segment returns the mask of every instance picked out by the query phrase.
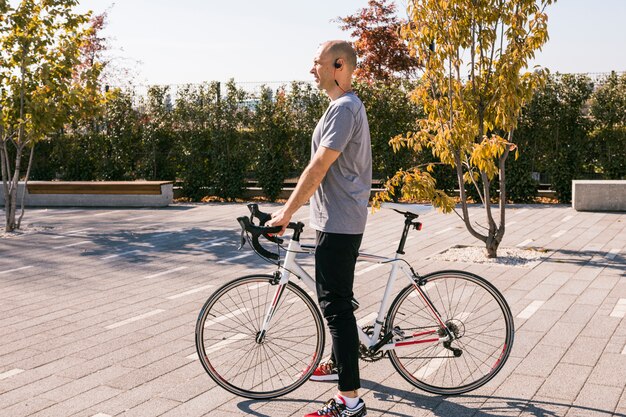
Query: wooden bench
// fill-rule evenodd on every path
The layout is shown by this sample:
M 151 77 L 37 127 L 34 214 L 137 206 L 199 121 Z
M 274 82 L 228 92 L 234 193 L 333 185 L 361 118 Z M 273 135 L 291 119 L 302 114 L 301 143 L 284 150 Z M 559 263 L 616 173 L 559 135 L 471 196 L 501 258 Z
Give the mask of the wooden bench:
M 33 207 L 57 207 L 61 206 L 76 207 L 163 207 L 172 203 L 173 197 L 173 181 L 104 181 L 82 182 L 44 181 L 33 181 L 28 183 L 25 198 L 25 205 Z M 3 190 L 0 190 L 0 204 L 4 204 Z M 18 199 L 23 189 L 23 182 L 18 188 Z

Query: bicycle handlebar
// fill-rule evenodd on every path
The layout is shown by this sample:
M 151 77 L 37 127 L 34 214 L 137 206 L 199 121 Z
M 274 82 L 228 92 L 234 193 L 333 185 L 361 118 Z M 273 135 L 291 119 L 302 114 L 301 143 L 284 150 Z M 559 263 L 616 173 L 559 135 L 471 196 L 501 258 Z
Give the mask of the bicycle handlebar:
M 274 235 L 282 230 L 282 226 L 272 226 L 274 227 L 265 226 L 265 223 L 271 220 L 271 215 L 260 211 L 257 204 L 252 203 L 247 205 L 251 213 L 249 218 L 245 216 L 239 217 L 237 219 L 242 229 L 242 234 L 247 231 L 251 236 L 251 243 L 255 251 L 264 257 L 275 260 L 279 260 L 279 254 L 266 250 L 259 242 L 259 237 L 262 236 L 272 242 L 279 244 L 283 243 L 282 239 Z M 290 222 L 287 228 L 292 229 L 297 233 L 301 233 L 304 225 L 300 222 L 295 223 Z M 255 217 L 259 221 L 259 225 L 254 224 Z

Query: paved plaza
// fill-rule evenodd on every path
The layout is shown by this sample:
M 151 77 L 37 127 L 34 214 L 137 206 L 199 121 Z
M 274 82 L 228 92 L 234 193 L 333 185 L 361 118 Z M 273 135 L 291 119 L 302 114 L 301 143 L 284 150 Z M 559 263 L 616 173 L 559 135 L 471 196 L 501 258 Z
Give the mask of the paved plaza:
M 0 417 L 214 416 L 301 416 L 333 395 L 336 389 L 333 383 L 308 382 L 289 395 L 270 401 L 255 401 L 236 397 L 215 385 L 194 356 L 194 323 L 205 299 L 221 284 L 252 271 L 272 272 L 249 248 L 237 252 L 239 230 L 235 218 L 248 213 L 244 204 L 189 204 L 160 209 L 32 209 L 25 212 L 25 234 L 0 238 Z M 433 212 L 422 216 L 423 231 L 410 233 L 406 257 L 420 274 L 440 269 L 464 269 L 486 277 L 504 293 L 515 316 L 516 334 L 511 356 L 501 372 L 485 387 L 462 396 L 444 397 L 421 392 L 399 376 L 388 360 L 362 364 L 362 394 L 371 416 L 466 417 L 593 417 L 626 416 L 626 214 L 578 212 L 567 206 L 513 205 L 507 209 L 507 230 L 502 246 L 546 249 L 545 258 L 531 267 L 435 262 L 428 258 L 454 245 L 479 245 L 457 216 Z M 392 257 L 402 226 L 402 216 L 385 210 L 370 215 L 362 250 Z M 355 294 L 361 304 L 357 319 L 374 312 L 387 278 L 387 268 L 358 263 Z M 307 222 L 309 208 L 303 208 L 294 219 Z M 471 208 L 475 221 L 483 221 L 481 208 Z M 306 228 L 303 240 L 312 242 L 313 232 Z M 263 210 L 272 211 L 274 206 L 264 203 Z M 312 269 L 310 258 L 303 264 Z

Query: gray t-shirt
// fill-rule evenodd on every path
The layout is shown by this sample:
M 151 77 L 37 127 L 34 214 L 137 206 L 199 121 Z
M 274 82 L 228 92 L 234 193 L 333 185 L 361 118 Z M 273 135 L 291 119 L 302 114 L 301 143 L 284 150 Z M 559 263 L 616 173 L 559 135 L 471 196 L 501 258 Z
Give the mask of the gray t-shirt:
M 348 92 L 331 103 L 318 123 L 312 137 L 312 157 L 320 146 L 342 152 L 337 160 L 333 163 L 310 201 L 310 226 L 317 230 L 331 233 L 354 234 L 363 234 L 366 223 L 372 176 L 371 140 L 366 112 L 362 102 L 354 93 Z

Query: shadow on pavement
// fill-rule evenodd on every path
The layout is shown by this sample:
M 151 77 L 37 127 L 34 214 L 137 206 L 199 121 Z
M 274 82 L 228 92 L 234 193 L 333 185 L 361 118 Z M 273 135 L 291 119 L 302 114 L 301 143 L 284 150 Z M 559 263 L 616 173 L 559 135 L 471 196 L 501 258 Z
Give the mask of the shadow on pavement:
M 566 414 L 569 409 L 598 416 L 626 417 L 626 414 L 618 413 L 597 408 L 573 405 L 556 401 L 542 401 L 523 398 L 494 396 L 474 395 L 469 394 L 451 397 L 426 395 L 400 389 L 387 387 L 371 381 L 362 380 L 363 388 L 371 389 L 370 393 L 379 403 L 389 403 L 389 407 L 380 408 L 368 407 L 368 415 L 377 416 L 386 416 L 409 417 L 426 415 L 418 410 L 430 412 L 433 417 L 506 417 L 518 416 L 523 412 L 525 416 L 534 417 L 561 417 Z M 293 403 L 301 405 L 308 404 L 311 400 L 274 399 L 272 400 L 245 400 L 238 403 L 238 409 L 249 415 L 259 417 L 273 417 L 272 410 L 277 408 L 286 409 L 293 407 Z M 393 411 L 394 405 L 402 405 L 401 409 L 413 408 L 410 412 Z M 467 403 L 476 403 L 475 407 L 470 404 L 462 404 L 458 401 L 463 401 Z M 321 405 L 322 401 L 316 401 L 315 404 Z M 264 411 L 265 406 L 270 409 Z M 563 411 L 554 411 L 559 409 Z
M 595 267 L 601 268 L 603 267 L 613 269 L 621 270 L 626 272 L 626 257 L 620 253 L 610 254 L 606 251 L 596 250 L 574 250 L 559 249 L 555 250 L 550 250 L 551 254 L 541 262 L 546 263 L 557 263 L 572 264 L 580 266 Z M 612 258 L 608 257 L 612 255 Z
M 206 229 L 198 227 L 194 227 L 173 231 L 142 230 L 136 231 L 117 231 L 109 233 L 93 233 L 88 237 L 98 248 L 88 249 L 80 254 L 85 257 L 115 257 L 117 261 L 125 261 L 131 263 L 144 263 L 159 258 L 164 254 L 191 255 L 202 256 L 206 262 L 220 262 L 226 266 L 233 265 L 252 267 L 265 267 L 270 265 L 254 252 L 248 243 L 240 250 L 241 235 L 238 229 Z M 274 253 L 278 250 L 277 245 L 264 241 L 263 246 Z

